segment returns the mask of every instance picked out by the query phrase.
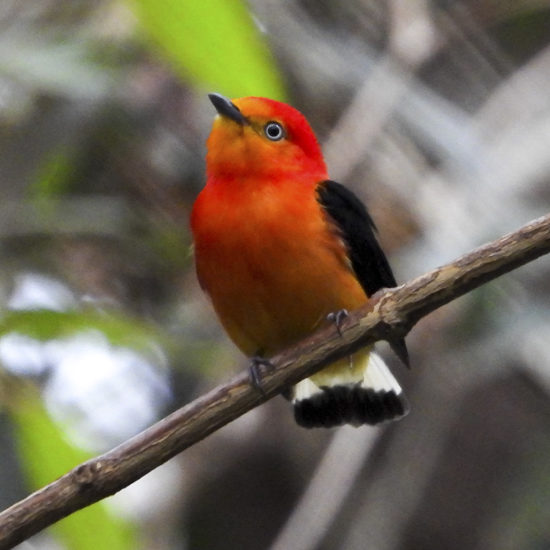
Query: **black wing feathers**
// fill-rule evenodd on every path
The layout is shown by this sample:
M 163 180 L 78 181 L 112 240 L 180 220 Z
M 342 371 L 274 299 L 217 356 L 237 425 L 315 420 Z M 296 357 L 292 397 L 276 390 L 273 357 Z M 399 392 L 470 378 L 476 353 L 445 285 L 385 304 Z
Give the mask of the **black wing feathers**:
M 354 271 L 358 280 L 369 297 L 382 288 L 388 288 L 397 286 L 393 273 L 387 259 L 376 238 L 376 227 L 365 206 L 354 193 L 342 185 L 330 179 L 320 183 L 318 189 L 318 200 L 340 231 L 343 239 L 347 246 L 350 260 Z M 389 342 L 391 347 L 404 364 L 409 368 L 409 358 L 407 348 L 404 339 L 397 339 Z
M 368 296 L 370 296 L 380 289 L 396 286 L 396 282 L 388 261 L 376 238 L 376 227 L 365 206 L 354 193 L 341 184 L 327 179 L 318 186 L 318 199 L 320 203 L 341 231 L 341 235 L 348 248 L 351 263 L 358 280 Z

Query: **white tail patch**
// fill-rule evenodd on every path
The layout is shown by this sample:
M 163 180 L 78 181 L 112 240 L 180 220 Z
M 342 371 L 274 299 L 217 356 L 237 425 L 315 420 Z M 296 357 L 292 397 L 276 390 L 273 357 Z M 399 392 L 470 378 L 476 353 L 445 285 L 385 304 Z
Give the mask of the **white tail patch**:
M 407 403 L 400 386 L 381 357 L 372 351 L 355 354 L 352 361 L 348 359 L 342 360 L 324 369 L 310 378 L 301 381 L 293 388 L 292 399 L 296 421 L 301 425 L 307 427 L 330 427 L 346 424 L 357 426 L 364 424 L 374 424 L 403 417 L 408 410 Z
M 294 386 L 292 396 L 293 402 L 310 398 L 314 395 L 322 392 L 324 387 L 340 386 L 360 383 L 361 387 L 372 390 L 376 392 L 382 391 L 389 392 L 393 391 L 397 395 L 402 394 L 402 389 L 382 358 L 374 352 L 370 352 L 367 357 L 366 365 L 362 373 L 357 374 L 357 366 L 352 370 L 346 367 L 342 367 L 329 375 L 324 371 L 310 378 L 304 379 Z M 345 362 L 350 361 L 346 357 Z M 358 360 L 365 360 L 362 357 Z M 355 362 L 359 359 L 354 358 Z
M 314 395 L 322 392 L 322 390 L 308 378 L 303 380 L 302 380 L 295 385 L 293 389 L 293 402 L 302 400 L 310 398 Z
M 362 387 L 371 389 L 376 392 L 381 391 L 389 392 L 393 391 L 397 395 L 401 394 L 402 390 L 399 384 L 381 357 L 372 351 L 369 355 L 368 363 L 363 376 Z

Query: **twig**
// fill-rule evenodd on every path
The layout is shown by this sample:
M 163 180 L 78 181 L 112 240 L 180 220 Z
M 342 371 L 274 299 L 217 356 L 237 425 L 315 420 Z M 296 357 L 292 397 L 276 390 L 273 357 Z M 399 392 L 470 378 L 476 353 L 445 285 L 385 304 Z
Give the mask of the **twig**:
M 0 550 L 8 549 L 69 514 L 119 491 L 185 449 L 259 404 L 279 393 L 283 388 L 374 341 L 402 337 L 425 315 L 482 284 L 550 252 L 550 214 L 532 222 L 517 231 L 476 249 L 453 262 L 425 274 L 399 287 L 379 293 L 363 308 L 354 312 L 342 323 L 341 337 L 332 326 L 322 330 L 272 359 L 275 369 L 266 373 L 262 380 L 264 395 L 250 385 L 247 372 L 242 373 L 229 382 L 216 388 L 160 421 L 143 432 L 112 450 L 80 465 L 57 480 L 14 505 L 0 514 Z

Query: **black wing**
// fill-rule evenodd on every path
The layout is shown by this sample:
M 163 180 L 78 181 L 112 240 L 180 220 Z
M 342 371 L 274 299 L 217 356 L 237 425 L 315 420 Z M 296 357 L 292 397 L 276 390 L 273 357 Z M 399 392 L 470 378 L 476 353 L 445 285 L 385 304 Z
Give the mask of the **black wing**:
M 393 273 L 387 259 L 376 238 L 376 227 L 365 206 L 351 190 L 336 182 L 328 180 L 321 183 L 318 188 L 318 199 L 321 205 L 336 224 L 347 247 L 352 266 L 358 280 L 368 296 L 370 296 L 380 289 L 397 286 Z
M 365 206 L 354 193 L 341 184 L 330 180 L 326 180 L 318 185 L 318 200 L 322 206 L 341 232 L 341 236 L 346 244 L 352 267 L 358 280 L 368 296 L 383 288 L 393 287 L 397 286 L 393 273 L 386 257 L 378 242 L 376 235 L 376 227 Z M 404 338 L 390 343 L 395 352 L 405 364 L 409 364 L 407 351 Z

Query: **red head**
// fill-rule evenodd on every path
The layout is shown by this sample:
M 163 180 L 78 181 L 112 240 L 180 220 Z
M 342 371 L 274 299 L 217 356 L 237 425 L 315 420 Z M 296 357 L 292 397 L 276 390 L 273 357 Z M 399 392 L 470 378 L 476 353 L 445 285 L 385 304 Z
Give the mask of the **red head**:
M 291 106 L 270 99 L 255 97 L 248 97 L 230 100 L 218 94 L 210 94 L 210 98 L 219 114 L 214 121 L 212 130 L 207 142 L 207 177 L 215 179 L 239 179 L 252 178 L 259 180 L 266 178 L 272 181 L 281 178 L 307 178 L 317 182 L 327 178 L 326 169 L 321 150 L 314 134 L 304 116 Z

